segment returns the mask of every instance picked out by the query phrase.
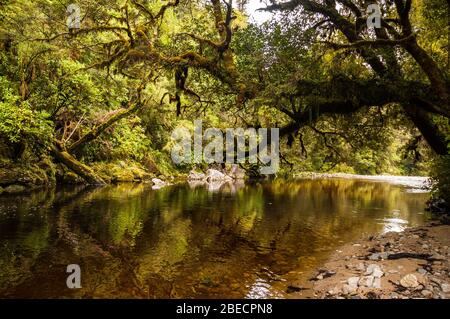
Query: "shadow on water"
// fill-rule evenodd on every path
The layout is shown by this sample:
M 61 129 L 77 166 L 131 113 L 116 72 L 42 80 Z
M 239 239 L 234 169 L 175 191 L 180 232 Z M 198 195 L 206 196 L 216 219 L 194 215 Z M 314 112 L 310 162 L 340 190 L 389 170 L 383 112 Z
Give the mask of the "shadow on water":
M 365 235 L 390 231 L 401 231 L 405 227 L 423 224 L 428 216 L 423 211 L 429 194 L 409 191 L 405 187 L 379 182 L 342 179 L 323 179 L 286 182 L 279 181 L 247 185 L 228 185 L 210 188 L 199 185 L 175 185 L 156 191 L 146 184 L 124 184 L 99 188 L 76 187 L 42 191 L 22 196 L 0 196 L 0 298 L 47 298 L 61 297 L 74 298 L 159 298 L 273 297 L 282 296 L 270 285 L 292 269 L 307 271 L 315 267 L 340 245 Z M 80 264 L 82 289 L 68 289 L 66 285 L 66 267 L 70 264 Z

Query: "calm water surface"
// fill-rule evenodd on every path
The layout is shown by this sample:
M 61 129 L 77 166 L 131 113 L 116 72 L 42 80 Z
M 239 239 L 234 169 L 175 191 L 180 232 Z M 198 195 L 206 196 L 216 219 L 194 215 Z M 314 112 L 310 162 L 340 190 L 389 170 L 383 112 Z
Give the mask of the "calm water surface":
M 42 191 L 23 196 L 0 196 L 0 298 L 53 298 L 57 297 L 80 298 L 150 298 L 283 297 L 283 291 L 277 291 L 273 285 L 291 271 L 308 271 L 315 267 L 340 245 L 365 235 L 391 231 L 400 231 L 405 227 L 423 224 L 428 219 L 424 209 L 428 194 L 402 186 L 383 182 L 340 179 L 323 179 L 241 185 L 226 185 L 215 191 L 202 186 L 177 185 L 156 191 L 146 184 L 125 184 L 100 188 L 81 187 Z M 68 289 L 66 285 L 66 268 L 68 264 L 80 264 L 82 289 Z

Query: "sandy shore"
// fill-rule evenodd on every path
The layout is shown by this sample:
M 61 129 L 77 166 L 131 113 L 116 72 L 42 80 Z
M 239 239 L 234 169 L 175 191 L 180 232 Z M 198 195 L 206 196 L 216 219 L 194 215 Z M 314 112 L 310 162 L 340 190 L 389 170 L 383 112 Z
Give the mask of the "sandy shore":
M 438 222 L 433 222 L 425 226 L 410 228 L 400 233 L 389 233 L 370 237 L 341 247 L 318 269 L 301 281 L 290 277 L 286 282 L 286 298 L 383 298 L 397 299 L 414 298 L 450 298 L 450 225 L 445 225 Z

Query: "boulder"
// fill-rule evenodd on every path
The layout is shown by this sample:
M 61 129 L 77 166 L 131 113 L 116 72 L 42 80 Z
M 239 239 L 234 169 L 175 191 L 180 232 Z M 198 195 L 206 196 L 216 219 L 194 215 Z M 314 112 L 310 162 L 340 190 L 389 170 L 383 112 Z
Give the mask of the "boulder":
M 230 176 L 226 175 L 219 171 L 214 169 L 208 169 L 206 173 L 206 179 L 208 182 L 215 181 L 221 181 L 225 182 L 227 181 L 231 181 L 232 179 Z
M 152 189 L 159 189 L 169 185 L 168 183 L 158 178 L 153 178 L 152 181 L 154 185 L 153 184 Z
M 206 179 L 206 175 L 202 172 L 198 172 L 193 170 L 189 173 L 188 178 L 188 180 L 191 181 L 204 181 Z

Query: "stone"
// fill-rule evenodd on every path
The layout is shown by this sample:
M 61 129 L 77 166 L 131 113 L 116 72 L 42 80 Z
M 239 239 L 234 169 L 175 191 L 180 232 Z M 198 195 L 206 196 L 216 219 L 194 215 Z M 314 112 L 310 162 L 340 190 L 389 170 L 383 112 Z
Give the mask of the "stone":
M 388 258 L 389 254 L 388 252 L 382 252 L 380 253 L 375 253 L 371 254 L 368 258 L 370 260 L 384 260 Z
M 154 185 L 151 187 L 154 189 L 159 189 L 164 187 L 168 185 L 168 183 L 162 180 L 157 178 L 153 178 L 152 181 Z
M 357 270 L 360 271 L 364 271 L 366 269 L 364 263 L 359 263 L 356 267 Z
M 372 273 L 372 275 L 376 278 L 380 278 L 384 275 L 383 271 L 379 268 L 375 268 Z
M 428 297 L 427 298 L 432 296 L 433 293 L 429 290 L 425 289 L 421 291 L 421 293 L 424 297 Z
M 206 179 L 208 182 L 215 181 L 231 181 L 232 179 L 230 176 L 226 175 L 219 171 L 214 169 L 208 169 L 206 173 Z
M 383 272 L 380 267 L 376 264 L 370 264 L 367 268 L 365 274 L 366 275 L 371 275 L 376 278 L 378 278 L 382 277 L 384 273 Z
M 360 279 L 360 277 L 351 277 L 349 278 L 348 278 L 347 282 L 348 286 L 350 286 L 352 288 L 356 289 L 358 287 L 358 283 Z
M 381 289 L 381 279 L 377 277 L 378 278 L 374 278 L 373 284 L 372 287 L 374 288 Z
M 440 284 L 441 290 L 445 293 L 450 293 L 450 284 L 442 283 Z
M 422 268 L 418 268 L 417 271 L 419 273 L 423 275 L 426 275 L 427 273 L 427 271 L 426 270 Z
M 339 288 L 335 287 L 329 290 L 328 291 L 327 293 L 332 296 L 339 294 L 340 290 Z
M 318 274 L 313 278 L 310 280 L 322 280 L 322 279 L 330 277 L 336 274 L 336 272 L 334 271 L 329 270 L 325 269 L 319 269 L 318 272 Z
M 359 286 L 365 286 L 369 288 L 371 288 L 373 284 L 374 278 L 373 276 L 365 276 L 360 279 L 358 283 Z
M 406 288 L 414 288 L 418 286 L 419 284 L 417 278 L 414 274 L 408 274 L 401 278 L 400 281 L 400 285 Z
M 206 179 L 206 175 L 202 172 L 197 172 L 193 170 L 189 172 L 188 179 L 188 180 L 193 181 L 202 181 Z
M 350 294 L 356 291 L 357 287 L 351 286 L 347 284 L 343 285 L 343 286 L 342 290 L 344 294 Z

